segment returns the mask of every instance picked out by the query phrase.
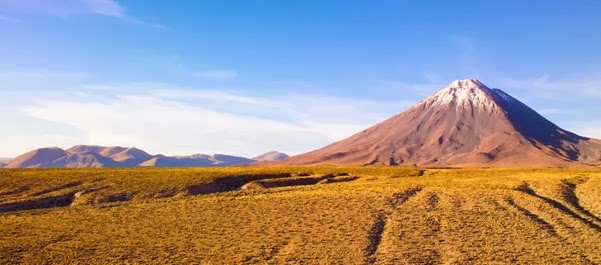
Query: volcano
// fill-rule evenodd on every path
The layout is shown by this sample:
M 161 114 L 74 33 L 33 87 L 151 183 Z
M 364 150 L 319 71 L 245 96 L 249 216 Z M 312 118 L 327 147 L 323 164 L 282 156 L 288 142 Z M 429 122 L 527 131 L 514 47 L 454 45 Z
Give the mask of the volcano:
M 399 165 L 433 167 L 601 167 L 601 140 L 587 138 L 565 130 L 552 123 L 520 101 L 499 89 L 490 89 L 475 78 L 455 81 L 425 100 L 418 103 L 407 110 L 350 137 L 317 150 L 289 158 L 277 164 L 296 165 L 334 164 L 343 165 Z

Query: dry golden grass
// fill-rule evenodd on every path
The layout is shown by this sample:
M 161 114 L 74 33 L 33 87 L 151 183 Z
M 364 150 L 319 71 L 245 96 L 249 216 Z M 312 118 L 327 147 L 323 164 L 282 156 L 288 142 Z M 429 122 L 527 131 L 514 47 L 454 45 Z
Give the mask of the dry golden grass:
M 73 170 L 0 170 L 0 264 L 32 263 L 37 264 L 120 264 L 126 263 L 185 264 L 510 264 L 601 264 L 601 171 L 549 169 L 542 170 L 500 169 L 421 169 L 381 167 L 242 167 L 215 169 L 99 169 Z M 251 188 L 239 189 L 246 184 Z

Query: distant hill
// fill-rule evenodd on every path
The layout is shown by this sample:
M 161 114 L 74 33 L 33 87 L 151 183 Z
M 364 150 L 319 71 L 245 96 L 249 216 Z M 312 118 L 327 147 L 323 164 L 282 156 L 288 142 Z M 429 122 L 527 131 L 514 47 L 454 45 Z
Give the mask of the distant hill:
M 331 164 L 346 165 L 397 165 L 420 166 L 490 167 L 601 167 L 601 141 L 577 135 L 557 126 L 543 117 L 523 103 L 499 89 L 490 89 L 478 80 L 467 79 L 455 81 L 425 100 L 413 106 L 407 110 L 341 141 L 331 144 L 320 149 L 286 159 L 276 164 L 297 165 Z
M 80 153 L 71 153 L 55 161 L 51 167 L 77 168 L 95 168 L 118 167 L 122 165 L 109 158 L 102 156 L 97 153 L 93 152 L 82 152 Z
M 256 160 L 242 157 L 228 155 L 220 154 L 215 154 L 211 156 L 212 161 L 216 164 L 251 164 L 256 162 Z
M 222 155 L 212 155 L 196 154 L 198 155 L 169 157 L 160 155 L 156 156 L 149 160 L 139 165 L 145 167 L 210 167 L 217 166 L 240 165 L 245 165 L 254 163 L 257 161 L 250 159 L 241 157 Z
M 122 147 L 106 147 L 90 145 L 77 145 L 75 146 L 70 148 L 65 151 L 73 153 L 92 152 L 99 153 L 99 154 L 105 149 L 111 148 L 115 148 L 126 149 Z M 102 155 L 105 156 L 107 155 Z
M 0 167 L 11 168 L 99 168 L 122 167 L 207 167 L 241 165 L 254 164 L 257 160 L 242 157 L 218 154 L 211 155 L 199 154 L 187 156 L 175 156 L 153 155 L 149 154 L 143 150 L 132 147 L 129 148 L 116 146 L 108 147 L 89 145 L 78 145 L 65 150 L 56 147 L 48 148 L 42 148 L 31 151 L 11 160 L 7 163 L 0 164 Z
M 275 151 L 272 151 L 268 152 L 253 158 L 254 160 L 261 161 L 278 161 L 283 160 L 287 158 L 289 158 L 289 156 L 283 153 Z
M 49 148 L 43 148 L 34 150 L 17 157 L 11 160 L 4 168 L 36 168 L 59 167 L 63 166 L 57 166 L 55 162 L 56 161 L 69 155 L 69 153 L 57 147 L 53 147 Z
M 120 152 L 108 155 L 108 157 L 112 159 L 117 162 L 130 166 L 135 166 L 140 164 L 155 157 L 142 150 L 135 148 L 128 148 Z M 108 150 L 107 153 L 111 153 Z

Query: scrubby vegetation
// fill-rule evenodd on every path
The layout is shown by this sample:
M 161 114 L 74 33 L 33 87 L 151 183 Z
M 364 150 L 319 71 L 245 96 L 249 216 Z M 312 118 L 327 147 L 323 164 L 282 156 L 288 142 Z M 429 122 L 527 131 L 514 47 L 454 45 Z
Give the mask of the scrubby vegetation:
M 0 170 L 0 263 L 95 264 L 149 263 L 218 264 L 427 264 L 505 263 L 592 264 L 601 263 L 601 172 L 592 170 L 554 169 L 423 169 L 392 167 L 240 167 L 235 168 L 179 169 L 76 169 Z

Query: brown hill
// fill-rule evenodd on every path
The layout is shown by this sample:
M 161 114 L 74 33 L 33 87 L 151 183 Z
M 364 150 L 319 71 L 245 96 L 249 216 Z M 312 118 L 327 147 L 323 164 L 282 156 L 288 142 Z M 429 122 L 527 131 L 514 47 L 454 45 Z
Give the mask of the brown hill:
M 289 158 L 289 156 L 283 153 L 275 151 L 272 151 L 268 152 L 253 158 L 254 160 L 259 161 L 278 161 L 283 160 L 287 158 Z
M 455 81 L 425 100 L 397 115 L 343 140 L 314 151 L 289 158 L 277 164 L 298 165 L 327 164 L 371 165 L 449 166 L 476 167 L 593 167 L 601 165 L 601 141 L 580 136 L 562 129 L 555 125 L 521 102 L 498 89 L 490 89 L 477 80 L 469 79 Z
M 142 150 L 135 148 L 128 148 L 120 152 L 107 156 L 115 161 L 129 166 L 135 166 L 151 159 L 155 157 Z
M 158 155 L 139 165 L 143 167 L 209 167 L 220 166 L 243 165 L 251 164 L 257 161 L 241 157 L 216 154 L 214 155 L 195 154 L 197 155 L 168 157 L 169 156 Z
M 11 160 L 4 168 L 37 168 L 54 167 L 54 161 L 55 161 L 68 155 L 66 151 L 56 147 L 49 148 L 43 148 L 34 150 L 17 157 Z
M 78 145 L 65 150 L 58 148 L 43 148 L 34 150 L 18 157 L 12 160 L 7 164 L 0 164 L 0 167 L 13 168 L 95 168 L 118 167 L 206 167 L 222 166 L 245 165 L 255 163 L 256 161 L 248 158 L 218 154 L 212 155 L 208 155 L 200 154 L 188 156 L 176 156 L 172 157 L 161 155 L 151 155 L 144 151 L 133 147 L 129 148 L 115 146 L 111 147 L 107 147 L 88 145 Z
M 110 147 L 103 147 L 97 152 L 101 155 L 107 157 L 111 157 L 127 150 L 129 148 L 118 146 L 112 146 Z
M 77 145 L 65 150 L 70 153 L 75 153 L 90 152 L 99 153 L 103 150 L 110 147 L 105 147 L 93 145 Z
M 107 147 L 91 145 L 78 145 L 67 149 L 67 152 L 74 153 L 91 152 L 99 154 L 101 156 L 113 159 L 116 163 L 117 162 L 121 163 L 126 166 L 135 166 L 153 158 L 153 156 L 144 151 L 137 148 L 131 147 L 127 148 L 125 147 L 115 146 Z
M 93 152 L 105 157 L 110 157 L 124 151 L 128 149 L 128 148 L 123 147 L 119 146 L 112 146 L 108 147 L 92 145 L 77 145 L 65 150 L 68 152 L 72 153 Z
M 47 167 L 60 168 L 96 168 L 119 167 L 123 165 L 109 158 L 102 156 L 97 153 L 93 152 L 80 152 L 78 153 L 69 153 L 68 155 L 58 159 L 54 161 L 52 165 Z
M 158 155 L 151 159 L 140 164 L 141 167 L 200 167 L 213 166 L 212 162 L 206 157 L 199 158 L 187 157 L 173 157 Z
M 223 166 L 232 165 L 243 165 L 255 163 L 256 161 L 253 159 L 235 156 L 220 154 L 214 154 L 210 156 L 210 158 L 213 162 L 214 165 L 219 165 Z

